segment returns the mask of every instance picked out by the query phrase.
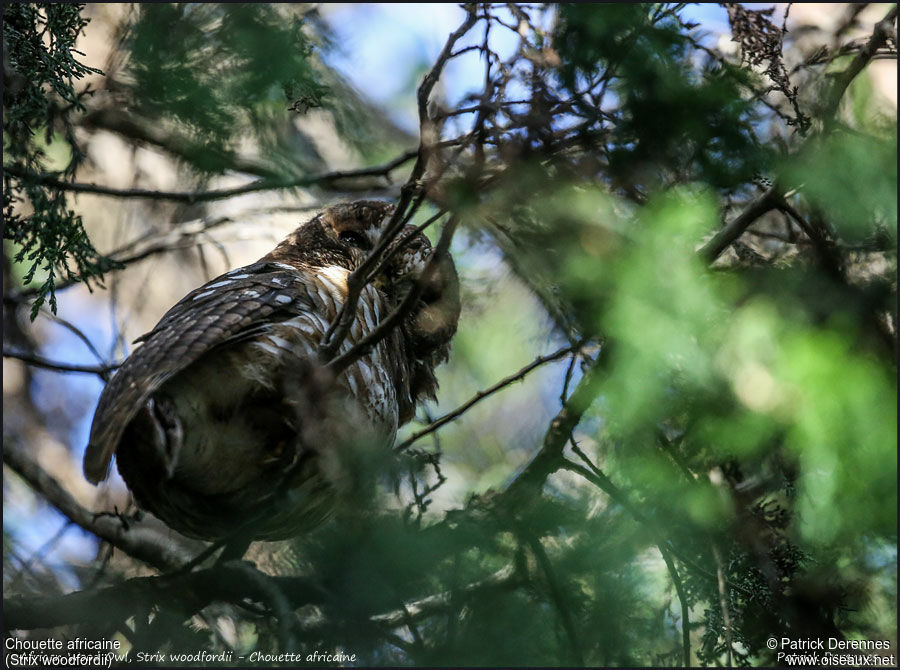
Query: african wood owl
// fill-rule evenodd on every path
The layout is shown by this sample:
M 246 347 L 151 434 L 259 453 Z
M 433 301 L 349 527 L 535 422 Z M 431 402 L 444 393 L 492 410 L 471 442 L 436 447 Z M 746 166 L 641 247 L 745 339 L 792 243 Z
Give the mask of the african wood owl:
M 373 348 L 337 374 L 330 374 L 317 351 L 348 295 L 347 278 L 379 240 L 394 208 L 385 202 L 361 201 L 331 207 L 300 226 L 258 262 L 223 274 L 188 294 L 167 312 L 115 374 L 99 399 L 84 460 L 84 475 L 95 484 L 106 477 L 112 456 L 137 502 L 179 532 L 201 539 L 220 539 L 239 530 L 254 539 L 285 539 L 318 524 L 356 483 L 353 473 L 360 453 L 388 450 L 399 426 L 413 418 L 416 404 L 436 393 L 435 367 L 447 357 L 460 312 L 458 279 L 450 256 L 438 259 L 437 272 L 422 273 L 433 249 L 425 235 L 408 226 L 395 240 L 381 272 L 362 289 L 347 336 L 337 353 L 345 352 L 374 330 L 416 285 L 420 297 L 411 311 Z

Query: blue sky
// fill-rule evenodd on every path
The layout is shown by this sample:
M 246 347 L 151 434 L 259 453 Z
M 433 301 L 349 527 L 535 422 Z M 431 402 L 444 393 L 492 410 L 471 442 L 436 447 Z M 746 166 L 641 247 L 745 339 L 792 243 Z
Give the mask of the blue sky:
M 414 91 L 425 70 L 436 60 L 449 34 L 461 24 L 466 13 L 457 5 L 449 3 L 368 4 L 350 3 L 323 6 L 321 12 L 335 34 L 338 50 L 329 57 L 329 63 L 340 71 L 361 91 L 375 102 L 385 107 L 395 121 L 411 131 L 417 128 Z M 439 84 L 449 103 L 455 102 L 468 92 L 480 89 L 483 77 L 483 65 L 477 52 L 470 52 L 449 63 Z M 717 35 L 728 29 L 727 14 L 720 5 L 708 3 L 699 3 L 685 8 L 683 15 L 710 33 L 710 41 L 714 43 Z M 491 46 L 503 59 L 514 53 L 519 37 L 507 29 L 493 28 L 490 35 Z M 458 46 L 465 46 L 482 37 L 483 29 L 478 27 L 469 41 L 463 40 Z

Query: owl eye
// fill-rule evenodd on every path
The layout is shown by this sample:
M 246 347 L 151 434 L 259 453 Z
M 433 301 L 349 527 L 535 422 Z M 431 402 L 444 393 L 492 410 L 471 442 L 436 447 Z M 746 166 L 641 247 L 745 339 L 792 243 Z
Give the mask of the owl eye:
M 368 239 L 360 233 L 353 231 L 342 231 L 339 235 L 339 239 L 342 243 L 365 250 L 371 249 L 371 245 Z

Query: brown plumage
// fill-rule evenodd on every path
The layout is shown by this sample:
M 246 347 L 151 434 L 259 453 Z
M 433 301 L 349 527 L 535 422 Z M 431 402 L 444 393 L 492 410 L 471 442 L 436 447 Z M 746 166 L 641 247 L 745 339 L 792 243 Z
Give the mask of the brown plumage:
M 436 391 L 434 367 L 446 358 L 459 315 L 458 283 L 452 261 L 444 258 L 414 310 L 374 348 L 334 378 L 317 357 L 318 346 L 347 296 L 346 278 L 378 241 L 392 210 L 386 202 L 362 201 L 329 208 L 297 229 L 261 260 L 216 278 L 192 292 L 171 308 L 112 378 L 99 399 L 84 460 L 85 476 L 94 484 L 105 478 L 113 454 L 120 472 L 139 503 L 176 530 L 193 537 L 216 540 L 238 530 L 255 539 L 282 539 L 315 525 L 360 483 L 355 473 L 394 440 L 397 428 L 413 416 L 416 404 Z M 428 239 L 407 229 L 405 241 L 380 276 L 363 289 L 350 331 L 340 351 L 346 351 L 378 325 L 414 286 L 432 250 Z

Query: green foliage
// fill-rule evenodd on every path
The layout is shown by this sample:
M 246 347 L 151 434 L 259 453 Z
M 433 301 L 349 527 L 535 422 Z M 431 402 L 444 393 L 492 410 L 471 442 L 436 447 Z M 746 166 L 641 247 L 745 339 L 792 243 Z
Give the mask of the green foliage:
M 865 241 L 874 242 L 882 248 L 894 248 L 897 243 L 897 139 L 896 128 L 890 128 L 887 132 L 878 134 L 836 132 L 806 147 L 783 166 L 782 173 L 790 184 L 802 185 L 803 194 L 818 210 L 829 212 L 829 218 L 843 238 L 855 243 Z
M 589 517 L 586 513 L 592 498 L 569 498 L 557 501 L 542 501 L 517 520 L 485 501 L 471 500 L 466 513 L 458 513 L 422 531 L 389 515 L 342 518 L 296 544 L 305 570 L 321 579 L 325 595 L 317 615 L 299 635 L 298 646 L 301 650 L 346 648 L 358 654 L 362 665 L 455 665 L 520 666 L 572 664 L 639 665 L 677 656 L 677 644 L 668 621 L 658 615 L 667 605 L 657 589 L 663 577 L 655 567 L 632 563 L 632 557 L 646 548 L 647 541 L 615 507 Z M 402 603 L 414 602 L 425 597 L 424 607 L 436 607 L 436 615 L 411 625 L 422 642 L 387 646 L 383 634 L 367 617 L 375 610 L 403 618 Z M 560 548 L 551 537 L 561 522 L 572 531 L 560 560 L 554 559 L 547 572 L 537 559 L 532 546 L 542 536 L 555 557 Z M 563 619 L 570 616 L 579 648 L 576 656 Z M 627 534 L 606 540 L 609 527 L 628 528 Z M 496 573 L 504 576 L 490 585 L 481 580 Z M 453 604 L 448 612 L 440 603 L 448 600 Z
M 765 150 L 756 142 L 752 129 L 753 106 L 740 95 L 740 85 L 747 82 L 746 71 L 723 63 L 701 70 L 692 63 L 689 38 L 671 10 L 654 4 L 610 4 L 599 11 L 592 4 L 564 4 L 560 6 L 560 26 L 554 42 L 564 62 L 559 70 L 560 81 L 570 92 L 582 89 L 586 83 L 606 78 L 609 90 L 621 101 L 622 119 L 613 128 L 609 151 L 610 173 L 617 178 L 653 186 L 657 170 L 664 170 L 680 182 L 698 178 L 715 186 L 732 186 L 745 181 L 768 161 Z M 583 101 L 577 111 L 588 118 L 600 112 Z
M 220 172 L 232 166 L 234 147 L 249 129 L 257 138 L 265 140 L 273 158 L 283 156 L 278 168 L 289 175 L 292 167 L 271 128 L 279 118 L 287 118 L 289 107 L 301 112 L 324 105 L 328 92 L 312 59 L 313 46 L 303 31 L 303 20 L 290 6 L 259 3 L 218 4 L 214 3 L 140 4 L 138 17 L 129 27 L 125 42 L 131 53 L 129 93 L 137 111 L 148 118 L 177 128 L 185 133 L 184 157 L 195 167 L 206 172 Z
M 15 3 L 5 8 L 3 23 L 4 48 L 9 68 L 9 81 L 3 95 L 4 163 L 4 237 L 16 243 L 14 261 L 28 265 L 23 280 L 27 285 L 40 269 L 44 275 L 32 308 L 32 320 L 48 296 L 52 310 L 56 310 L 55 287 L 58 273 L 72 280 L 99 281 L 112 263 L 98 253 L 84 231 L 81 217 L 69 208 L 64 191 L 48 187 L 27 175 L 46 172 L 50 168 L 42 141 L 49 144 L 59 128 L 69 151 L 68 161 L 56 175 L 71 180 L 83 158 L 74 136 L 69 114 L 83 109 L 82 100 L 89 90 L 76 91 L 76 81 L 97 70 L 78 62 L 75 42 L 89 21 L 81 17 L 82 5 L 66 3 L 31 4 Z
M 128 75 L 120 85 L 130 108 L 145 116 L 147 122 L 181 132 L 177 152 L 197 170 L 216 173 L 235 166 L 235 146 L 253 132 L 268 160 L 254 168 L 262 175 L 280 177 L 303 171 L 297 148 L 290 140 L 288 107 L 299 113 L 328 103 L 325 77 L 312 58 L 313 45 L 303 31 L 302 18 L 289 7 L 263 4 L 193 4 L 141 4 L 136 19 L 127 23 L 123 45 L 131 51 Z M 19 274 L 25 284 L 40 282 L 32 308 L 32 319 L 46 299 L 56 309 L 55 289 L 61 276 L 68 281 L 101 282 L 105 271 L 121 266 L 97 252 L 85 232 L 81 216 L 69 206 L 65 189 L 55 186 L 53 180 L 72 181 L 84 157 L 74 135 L 72 117 L 85 111 L 84 98 L 92 92 L 86 87 L 75 89 L 78 80 L 101 71 L 82 64 L 74 44 L 90 20 L 82 17 L 83 5 L 64 3 L 14 3 L 4 13 L 3 36 L 10 78 L 4 94 L 4 237 L 13 241 L 13 259 L 26 265 Z M 65 151 L 48 151 L 49 146 L 65 145 Z
M 703 118 L 708 90 L 686 64 L 682 77 L 674 66 L 661 79 L 639 78 L 660 63 L 679 63 L 680 38 L 650 22 L 645 7 L 563 7 L 561 82 L 574 88 L 613 69 L 622 79 L 621 100 L 632 139 L 617 145 L 620 128 L 581 140 L 596 153 L 619 151 L 636 166 L 646 150 L 656 163 L 635 177 L 651 196 L 640 207 L 615 196 L 554 155 L 541 164 L 520 162 L 488 196 L 460 184 L 460 202 L 476 201 L 472 220 L 503 220 L 494 235 L 512 265 L 564 327 L 603 338 L 607 359 L 599 401 L 576 432 L 576 441 L 595 446 L 591 455 L 631 504 L 653 541 L 669 543 L 685 585 L 693 622 L 702 629 L 694 657 L 705 664 L 723 663 L 727 656 L 740 665 L 774 662 L 764 644 L 774 631 L 801 630 L 813 636 L 865 629 L 869 638 L 884 637 L 896 623 L 883 599 L 895 602 L 896 578 L 873 567 L 850 569 L 862 554 L 881 556 L 896 540 L 896 383 L 890 355 L 878 340 L 878 319 L 896 317 L 896 133 L 884 127 L 814 138 L 775 166 L 779 177 L 798 191 L 843 247 L 887 254 L 860 257 L 861 267 L 850 282 L 824 264 L 768 262 L 730 272 L 710 272 L 695 251 L 706 233 L 718 227 L 717 203 L 723 170 L 707 170 L 702 163 L 681 162 L 683 173 L 662 179 L 667 185 L 688 179 L 693 186 L 663 190 L 655 165 L 672 166 L 688 155 L 697 131 L 678 119 Z M 630 526 L 619 520 L 604 528 L 604 541 L 622 543 Z M 747 125 L 750 107 L 735 99 L 733 123 Z M 667 109 L 663 91 L 670 85 L 683 90 L 674 110 Z M 570 543 L 555 544 L 556 565 L 569 565 Z M 577 542 L 586 528 L 560 521 L 568 541 Z M 659 115 L 640 115 L 640 97 L 653 97 Z M 738 156 L 751 165 L 763 155 L 750 147 Z M 622 164 L 610 160 L 613 186 L 623 177 Z M 648 656 L 623 662 L 652 664 Z M 597 663 L 620 662 L 601 654 Z M 640 55 L 629 65 L 629 48 Z M 691 139 L 679 147 L 680 131 Z
M 594 431 L 585 423 L 582 438 L 599 445 L 597 456 L 608 476 L 637 503 L 657 537 L 671 540 L 679 557 L 690 559 L 685 572 L 693 606 L 705 602 L 703 639 L 697 658 L 711 664 L 724 655 L 725 626 L 715 580 L 690 566 L 717 566 L 709 546 L 719 545 L 728 592 L 732 639 L 741 643 L 744 662 L 767 657 L 764 643 L 771 631 L 795 627 L 819 631 L 868 621 L 839 608 L 864 610 L 867 596 L 855 590 L 821 600 L 832 607 L 809 611 L 799 606 L 800 594 L 838 576 L 822 574 L 832 556 L 870 551 L 896 540 L 896 381 L 872 351 L 858 351 L 866 326 L 861 306 L 812 269 L 769 269 L 744 276 L 707 271 L 694 251 L 705 230 L 716 227 L 714 201 L 707 190 L 685 189 L 657 195 L 640 211 L 617 205 L 604 191 L 555 185 L 558 198 L 537 197 L 531 209 L 550 235 L 562 235 L 555 246 L 564 260 L 542 252 L 528 256 L 529 267 L 556 279 L 557 295 L 576 307 L 581 327 L 604 334 L 609 359 Z M 863 193 L 856 216 L 870 224 L 892 207 L 893 195 L 881 179 L 863 171 L 841 191 Z M 808 170 L 806 184 L 811 194 L 825 193 L 832 177 L 828 171 Z M 606 538 L 620 531 L 607 527 Z

